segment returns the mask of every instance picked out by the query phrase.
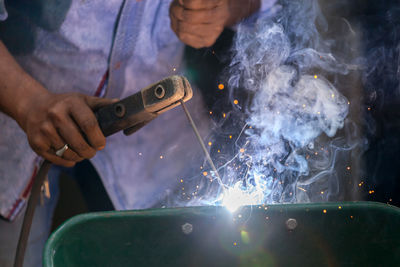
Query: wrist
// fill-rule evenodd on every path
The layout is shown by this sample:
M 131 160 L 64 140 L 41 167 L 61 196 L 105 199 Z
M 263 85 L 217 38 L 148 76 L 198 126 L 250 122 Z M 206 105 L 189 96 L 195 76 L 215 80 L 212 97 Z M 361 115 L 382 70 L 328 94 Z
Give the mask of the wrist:
M 30 113 L 35 110 L 35 104 L 39 103 L 44 97 L 48 97 L 51 93 L 48 91 L 39 83 L 27 74 L 25 74 L 22 79 L 17 89 L 18 91 L 17 98 L 15 101 L 15 107 L 14 111 L 15 113 L 11 115 L 25 132 L 26 128 L 27 120 Z

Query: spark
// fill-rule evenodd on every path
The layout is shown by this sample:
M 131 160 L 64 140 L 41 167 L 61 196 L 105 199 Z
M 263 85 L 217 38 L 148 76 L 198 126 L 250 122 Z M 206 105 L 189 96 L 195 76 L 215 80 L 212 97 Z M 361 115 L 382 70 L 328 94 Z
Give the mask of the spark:
M 369 112 L 371 109 L 371 107 L 366 108 L 368 109 Z
M 176 68 L 173 68 L 174 73 L 176 70 Z
M 351 170 L 351 167 L 349 166 L 346 167 L 347 170 Z
M 331 97 L 334 98 L 335 96 L 335 94 L 332 94 Z
M 323 213 L 326 214 L 327 212 L 326 208 L 325 210 L 324 208 Z
M 355 216 L 351 215 L 350 218 L 353 219 L 354 217 Z
M 222 114 L 224 119 L 226 117 L 226 113 L 225 113 Z
M 211 146 L 212 146 L 212 142 L 208 142 L 208 145 Z
M 358 184 L 359 186 L 360 187 L 365 183 L 362 181 Z
M 314 79 L 318 79 L 318 76 L 316 75 L 314 75 Z
M 236 98 L 233 102 L 236 106 L 239 102 Z
M 301 191 L 307 192 L 307 190 L 301 187 L 298 187 L 298 189 L 303 190 Z
M 180 179 L 180 182 L 183 183 L 185 181 L 182 179 Z
M 244 147 L 243 149 L 242 147 L 239 151 L 241 152 L 239 153 L 244 153 L 245 151 Z
M 341 210 L 343 208 L 340 206 L 338 206 L 338 209 Z
M 223 90 L 225 88 L 223 84 L 222 83 L 218 85 L 218 89 L 221 90 Z
M 211 111 L 209 111 L 209 114 L 212 115 L 214 113 Z
M 205 170 L 203 173 L 204 176 L 207 176 L 208 174 L 207 170 L 206 172 Z
M 370 190 L 369 193 L 370 194 L 374 194 L 376 192 L 374 190 Z
M 160 159 L 163 159 L 164 158 L 163 155 L 160 155 Z
M 232 135 L 231 136 L 230 134 L 229 139 L 232 139 Z

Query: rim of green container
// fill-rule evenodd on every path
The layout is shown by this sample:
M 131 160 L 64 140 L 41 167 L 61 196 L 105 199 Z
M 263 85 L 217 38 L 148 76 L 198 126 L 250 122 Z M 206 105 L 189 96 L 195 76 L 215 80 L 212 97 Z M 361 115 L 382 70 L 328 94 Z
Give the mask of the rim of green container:
M 46 243 L 43 255 L 43 260 L 44 266 L 53 266 L 53 254 L 58 247 L 54 247 L 62 236 L 63 232 L 77 225 L 94 219 L 111 217 L 115 218 L 124 217 L 128 215 L 141 216 L 152 216 L 171 215 L 182 214 L 182 212 L 186 212 L 195 211 L 200 214 L 203 213 L 209 213 L 210 209 L 214 209 L 231 213 L 222 206 L 194 206 L 190 207 L 162 208 L 153 209 L 118 211 L 95 212 L 82 214 L 77 215 L 67 220 L 58 227 L 50 236 Z M 242 208 L 256 208 L 260 206 L 266 206 L 270 209 L 275 210 L 283 209 L 288 210 L 297 210 L 306 209 L 307 211 L 318 210 L 322 210 L 326 209 L 328 212 L 330 208 L 335 208 L 336 211 L 339 206 L 341 206 L 341 210 L 345 210 L 347 208 L 353 208 L 384 209 L 389 210 L 400 215 L 400 208 L 386 203 L 363 201 L 356 201 L 352 202 L 332 202 L 310 203 L 271 204 L 265 205 L 254 205 L 241 207 L 238 211 Z

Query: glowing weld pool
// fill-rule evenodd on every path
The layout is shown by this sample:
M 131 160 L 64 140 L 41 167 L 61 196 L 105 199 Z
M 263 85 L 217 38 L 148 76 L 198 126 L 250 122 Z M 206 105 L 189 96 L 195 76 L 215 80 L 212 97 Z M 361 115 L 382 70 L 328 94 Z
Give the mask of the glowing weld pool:
M 234 266 L 400 266 L 400 209 L 388 205 L 368 202 L 338 203 L 282 205 L 243 207 L 233 214 L 222 207 L 199 207 L 118 212 L 109 212 L 86 214 L 75 217 L 66 222 L 51 236 L 46 245 L 44 256 L 44 266 Z

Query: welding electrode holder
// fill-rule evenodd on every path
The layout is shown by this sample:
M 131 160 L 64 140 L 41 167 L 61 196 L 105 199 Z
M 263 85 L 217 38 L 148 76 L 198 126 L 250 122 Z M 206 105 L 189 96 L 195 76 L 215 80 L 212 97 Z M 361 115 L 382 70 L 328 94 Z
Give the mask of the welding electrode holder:
M 139 92 L 115 103 L 101 108 L 95 111 L 100 128 L 105 136 L 111 135 L 119 131 L 123 130 L 126 135 L 132 134 L 159 115 L 168 110 L 180 105 L 181 101 L 185 102 L 191 98 L 193 93 L 190 85 L 186 78 L 182 76 L 172 76 L 162 80 L 143 89 Z M 23 221 L 14 262 L 14 267 L 22 267 L 23 265 L 25 252 L 33 219 L 35 208 L 39 200 L 41 189 L 51 165 L 49 161 L 45 160 L 42 164 L 35 178 L 34 178 L 30 197 L 29 197 Z
M 181 100 L 185 102 L 192 97 L 192 90 L 190 85 L 186 78 L 182 76 L 172 76 L 162 80 L 143 89 L 139 92 L 113 104 L 101 108 L 95 112 L 99 124 L 104 136 L 108 136 L 122 130 L 126 136 L 135 132 L 162 113 L 179 105 Z

